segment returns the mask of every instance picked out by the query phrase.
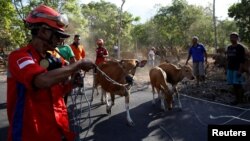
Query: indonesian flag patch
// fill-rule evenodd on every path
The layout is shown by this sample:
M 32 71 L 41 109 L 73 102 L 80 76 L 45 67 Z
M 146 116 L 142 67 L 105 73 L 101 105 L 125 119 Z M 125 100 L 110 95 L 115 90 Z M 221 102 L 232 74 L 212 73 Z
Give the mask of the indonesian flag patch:
M 22 69 L 28 65 L 33 64 L 35 64 L 34 59 L 33 61 L 32 57 L 24 57 L 19 59 L 18 58 L 17 63 L 20 69 Z

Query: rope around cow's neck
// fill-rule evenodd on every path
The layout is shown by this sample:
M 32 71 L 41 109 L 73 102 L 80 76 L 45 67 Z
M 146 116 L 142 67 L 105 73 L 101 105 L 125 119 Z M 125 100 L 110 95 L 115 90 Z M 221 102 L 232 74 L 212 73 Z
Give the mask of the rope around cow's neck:
M 129 84 L 128 83 L 124 84 L 119 83 L 111 78 L 104 72 L 96 65 L 95 64 L 95 68 L 104 76 L 106 80 L 115 85 L 122 86 L 120 87 L 125 87 L 127 90 L 127 86 L 129 86 Z

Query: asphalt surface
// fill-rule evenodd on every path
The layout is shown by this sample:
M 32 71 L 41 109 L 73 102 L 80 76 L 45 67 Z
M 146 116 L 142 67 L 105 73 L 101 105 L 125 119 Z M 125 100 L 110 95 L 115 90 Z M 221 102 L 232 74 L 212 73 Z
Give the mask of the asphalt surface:
M 160 101 L 153 107 L 151 100 L 152 100 L 151 87 L 141 92 L 134 93 L 131 95 L 130 114 L 135 123 L 135 127 L 128 127 L 126 123 L 126 115 L 124 111 L 124 98 L 122 97 L 116 98 L 115 104 L 110 115 L 106 115 L 105 105 L 100 105 L 100 99 L 96 98 L 93 104 L 95 108 L 91 112 L 91 118 L 92 124 L 87 135 L 86 135 L 88 124 L 88 120 L 82 123 L 81 139 L 88 140 L 97 140 L 136 141 L 140 140 L 151 141 L 151 140 L 158 141 L 172 141 L 170 140 L 179 141 L 207 141 L 207 124 L 250 124 L 248 122 L 237 119 L 228 118 L 212 119 L 209 117 L 214 116 L 220 116 L 227 115 L 236 116 L 241 115 L 240 118 L 246 119 L 250 120 L 250 112 L 243 109 L 237 109 L 194 99 L 183 96 L 181 98 L 183 108 L 181 112 L 177 107 L 173 111 L 163 112 L 160 108 Z
M 7 115 L 6 108 L 6 84 L 5 80 L 1 79 L 1 75 L 0 77 L 0 141 L 6 141 L 8 125 Z
M 86 118 L 88 111 L 86 108 L 87 104 L 83 97 L 82 103 L 80 99 L 80 95 L 77 99 L 77 109 L 72 108 L 75 106 L 69 101 L 69 110 L 71 119 L 72 129 L 80 132 L 80 139 L 82 140 L 108 141 L 112 140 L 117 141 L 174 141 L 207 141 L 207 124 L 248 124 L 250 123 L 239 119 L 226 118 L 212 119 L 209 116 L 218 116 L 227 115 L 236 116 L 240 115 L 241 118 L 250 120 L 250 112 L 243 109 L 238 109 L 193 99 L 181 95 L 181 99 L 183 107 L 182 112 L 176 108 L 171 111 L 163 112 L 160 108 L 160 101 L 154 107 L 151 101 L 152 99 L 151 88 L 131 94 L 130 103 L 130 111 L 131 117 L 135 123 L 135 127 L 129 127 L 126 123 L 125 102 L 124 97 L 116 97 L 115 104 L 112 109 L 111 115 L 106 115 L 106 106 L 101 104 L 100 103 L 100 96 L 95 95 L 90 116 L 91 122 L 89 127 L 89 119 Z M 6 83 L 0 82 L 0 141 L 6 141 L 8 123 L 6 115 Z M 82 122 L 79 124 L 73 124 L 72 112 L 78 119 L 76 120 Z M 83 109 L 81 112 L 79 109 L 80 104 L 81 102 Z M 89 97 L 91 91 L 87 91 L 86 93 Z

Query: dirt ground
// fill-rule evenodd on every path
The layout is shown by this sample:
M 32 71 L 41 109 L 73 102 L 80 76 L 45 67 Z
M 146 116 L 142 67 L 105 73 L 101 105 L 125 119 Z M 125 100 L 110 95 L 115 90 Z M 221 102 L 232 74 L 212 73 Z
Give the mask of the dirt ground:
M 232 103 L 235 99 L 235 95 L 233 94 L 232 93 L 232 86 L 228 85 L 226 81 L 226 76 L 223 70 L 219 68 L 214 67 L 212 58 L 208 58 L 209 66 L 207 69 L 206 81 L 198 86 L 196 86 L 196 82 L 193 80 L 194 81 L 187 80 L 185 77 L 184 80 L 178 84 L 178 91 L 182 94 L 184 94 L 203 99 L 207 100 L 221 103 L 225 104 L 232 105 Z M 147 84 L 148 81 L 149 83 L 149 78 L 148 73 L 150 69 L 147 65 L 147 67 L 142 69 L 137 69 L 136 76 L 136 82 L 140 84 Z M 246 82 L 244 86 L 245 92 L 245 102 L 237 105 L 235 106 L 242 107 L 250 107 L 250 80 L 246 81 Z M 182 57 L 184 58 L 179 61 L 178 61 L 174 58 L 168 58 L 170 61 L 177 65 L 178 64 L 183 65 L 185 62 L 185 57 Z M 189 65 L 192 65 L 191 60 Z M 151 89 L 151 86 L 148 87 Z M 159 64 L 159 60 L 157 63 Z

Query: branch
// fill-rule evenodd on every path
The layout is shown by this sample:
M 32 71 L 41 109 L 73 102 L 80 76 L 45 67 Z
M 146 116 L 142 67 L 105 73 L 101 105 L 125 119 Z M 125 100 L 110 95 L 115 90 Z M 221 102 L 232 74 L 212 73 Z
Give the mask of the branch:
M 25 16 L 22 16 L 20 11 L 18 9 L 16 0 L 13 0 L 13 3 L 15 7 L 17 13 L 22 20 L 24 17 Z M 22 5 L 21 6 L 23 9 Z

